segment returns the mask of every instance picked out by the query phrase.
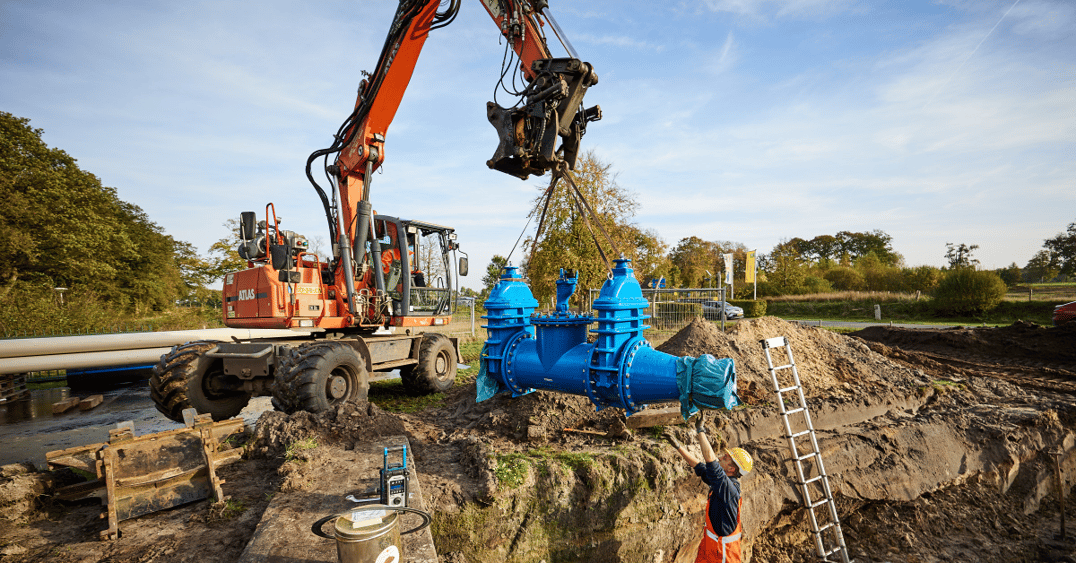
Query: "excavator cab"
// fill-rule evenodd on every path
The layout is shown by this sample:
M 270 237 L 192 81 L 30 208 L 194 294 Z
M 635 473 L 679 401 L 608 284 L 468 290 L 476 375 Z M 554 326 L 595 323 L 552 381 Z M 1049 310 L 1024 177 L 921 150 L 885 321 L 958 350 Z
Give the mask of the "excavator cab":
M 406 220 L 377 214 L 374 218 L 376 240 L 369 242 L 364 263 L 374 263 L 374 251 L 378 250 L 381 277 L 383 281 L 383 291 L 391 300 L 391 326 L 435 326 L 449 323 L 453 308 L 452 291 L 453 255 L 459 247 L 453 228 L 420 221 Z M 466 276 L 466 258 L 461 258 L 456 271 Z

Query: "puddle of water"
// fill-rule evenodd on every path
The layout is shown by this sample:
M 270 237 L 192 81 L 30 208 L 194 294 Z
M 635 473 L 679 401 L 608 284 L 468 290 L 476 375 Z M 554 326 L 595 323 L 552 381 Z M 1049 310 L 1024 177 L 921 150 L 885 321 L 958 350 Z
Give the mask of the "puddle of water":
M 87 411 L 80 411 L 77 407 L 65 413 L 52 415 L 52 404 L 71 397 L 71 388 L 65 387 L 32 391 L 29 399 L 0 403 L 0 465 L 29 461 L 40 469 L 46 469 L 45 454 L 51 451 L 107 442 L 109 431 L 125 421 L 133 421 L 135 435 L 139 436 L 184 427 L 181 423 L 171 421 L 158 412 L 150 396 L 148 382 L 141 382 L 105 390 L 77 393 L 82 398 L 95 394 L 104 395 L 101 405 Z M 249 428 L 253 428 L 259 416 L 265 411 L 272 410 L 271 397 L 253 397 L 239 415 Z M 378 374 L 381 379 L 400 378 L 399 370 Z M 467 368 L 460 363 L 460 369 Z
M 104 398 L 102 404 L 88 411 L 81 411 L 77 408 L 62 414 L 52 415 L 52 404 L 72 396 L 69 387 L 32 391 L 29 399 L 0 404 L 0 465 L 29 461 L 40 469 L 46 469 L 45 454 L 51 451 L 108 442 L 109 431 L 125 421 L 133 421 L 135 435 L 140 436 L 183 427 L 181 423 L 171 421 L 158 412 L 150 396 L 148 385 L 143 382 L 129 386 L 79 395 L 84 398 L 92 394 L 102 394 Z M 269 397 L 255 397 L 239 415 L 252 428 L 261 413 L 273 408 Z
M 31 398 L 0 403 L 0 420 L 4 424 L 12 424 L 45 416 L 52 417 L 52 404 L 70 398 L 70 389 L 66 387 L 31 391 Z

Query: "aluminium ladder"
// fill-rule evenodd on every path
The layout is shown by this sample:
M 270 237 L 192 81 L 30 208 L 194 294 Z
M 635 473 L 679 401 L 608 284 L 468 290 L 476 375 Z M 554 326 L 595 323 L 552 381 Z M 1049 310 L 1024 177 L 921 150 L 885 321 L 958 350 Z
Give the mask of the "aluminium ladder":
M 819 447 L 791 350 L 785 337 L 776 337 L 760 341 L 766 355 L 770 376 L 776 392 L 783 421 L 805 506 L 808 513 L 811 527 L 819 557 L 824 561 L 831 561 L 830 556 L 838 554 L 842 563 L 850 563 L 828 477 L 825 471 Z M 771 349 L 784 348 L 787 356 L 787 364 L 775 367 Z M 802 413 L 803 425 L 796 425 L 798 430 L 794 432 L 790 416 Z M 825 504 L 829 510 L 822 515 L 829 519 L 821 524 L 815 510 Z M 795 392 L 792 405 L 786 405 L 785 394 Z M 784 380 L 777 373 L 782 370 L 790 370 L 791 381 L 787 381 L 788 371 L 781 374 Z M 807 477 L 813 467 L 815 476 Z M 811 465 L 805 470 L 804 466 L 805 461 Z M 812 496 L 812 488 L 818 494 Z M 823 534 L 830 529 L 831 534 Z

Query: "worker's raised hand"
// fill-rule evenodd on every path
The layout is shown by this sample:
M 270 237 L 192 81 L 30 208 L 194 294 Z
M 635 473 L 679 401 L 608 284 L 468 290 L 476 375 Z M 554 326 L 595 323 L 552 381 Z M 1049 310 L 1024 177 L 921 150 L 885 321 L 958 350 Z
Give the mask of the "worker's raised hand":
M 705 432 L 705 415 L 701 411 L 692 416 L 696 433 L 701 433 Z
M 679 440 L 675 436 L 671 429 L 665 428 L 662 433 L 662 437 L 668 441 L 675 447 L 679 448 L 683 447 Z

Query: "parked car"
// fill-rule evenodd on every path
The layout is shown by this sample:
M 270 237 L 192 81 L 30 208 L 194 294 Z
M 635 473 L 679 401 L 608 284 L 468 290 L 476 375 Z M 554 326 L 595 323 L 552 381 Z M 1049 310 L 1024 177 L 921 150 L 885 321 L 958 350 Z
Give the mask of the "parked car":
M 708 320 L 720 320 L 721 316 L 722 307 L 724 307 L 725 315 L 725 319 L 736 319 L 744 317 L 744 312 L 742 308 L 727 303 L 722 301 L 704 301 L 702 304 L 704 318 Z
M 1073 322 L 1076 318 L 1076 301 L 1057 306 L 1055 306 L 1052 319 L 1054 326 L 1060 326 L 1067 323 Z

